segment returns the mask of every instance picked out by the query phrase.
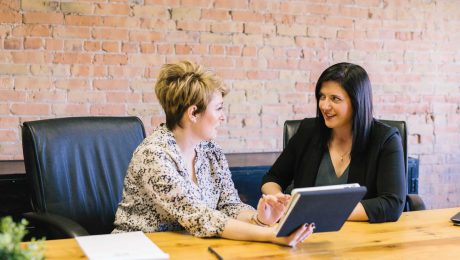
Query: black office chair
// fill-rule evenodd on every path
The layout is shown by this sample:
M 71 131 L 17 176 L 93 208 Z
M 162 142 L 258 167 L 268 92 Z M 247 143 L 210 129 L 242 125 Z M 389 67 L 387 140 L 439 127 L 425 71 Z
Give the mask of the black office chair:
M 399 131 L 401 136 L 404 154 L 405 170 L 406 179 L 408 182 L 408 165 L 407 160 L 408 162 L 407 149 L 407 129 L 405 121 L 383 120 L 378 120 L 381 122 L 390 126 L 397 128 Z M 405 211 L 410 211 L 425 210 L 426 206 L 421 198 L 418 194 L 407 194 L 406 199 Z M 301 120 L 288 120 L 284 123 L 283 138 L 283 148 L 285 147 L 290 139 L 297 131 L 300 125 Z M 406 186 L 408 185 L 406 182 Z
M 73 117 L 25 122 L 22 127 L 23 150 L 26 173 L 30 188 L 30 197 L 33 211 L 23 215 L 37 228 L 31 231 L 37 236 L 45 235 L 49 239 L 65 238 L 91 234 L 103 234 L 112 232 L 115 213 L 122 194 L 123 183 L 133 152 L 145 137 L 144 127 L 140 119 L 136 117 Z

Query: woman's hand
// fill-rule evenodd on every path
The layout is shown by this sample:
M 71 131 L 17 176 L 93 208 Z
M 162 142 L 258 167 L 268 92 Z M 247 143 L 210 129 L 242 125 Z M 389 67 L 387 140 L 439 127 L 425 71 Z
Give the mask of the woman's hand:
M 292 247 L 294 247 L 300 242 L 302 242 L 312 234 L 315 228 L 315 223 L 310 223 L 312 224 L 305 224 L 300 227 L 290 235 L 287 237 L 276 237 L 274 234 L 270 241 L 277 244 L 284 245 Z
M 272 225 L 276 223 L 283 216 L 287 209 L 290 199 L 290 195 L 279 193 L 275 195 L 267 195 L 263 194 L 261 199 L 259 201 L 257 208 L 257 220 L 267 225 Z

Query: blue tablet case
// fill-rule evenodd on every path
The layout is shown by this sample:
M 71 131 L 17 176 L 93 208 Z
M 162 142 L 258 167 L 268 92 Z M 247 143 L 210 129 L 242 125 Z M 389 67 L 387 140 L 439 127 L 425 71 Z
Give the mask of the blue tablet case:
M 299 197 L 296 202 L 296 203 L 285 218 L 277 234 L 278 237 L 287 236 L 305 223 L 315 223 L 316 226 L 315 233 L 322 232 L 339 231 L 357 204 L 363 197 L 366 193 L 367 189 L 363 186 L 358 187 L 348 187 L 337 189 L 306 191 L 302 191 L 298 192 Z

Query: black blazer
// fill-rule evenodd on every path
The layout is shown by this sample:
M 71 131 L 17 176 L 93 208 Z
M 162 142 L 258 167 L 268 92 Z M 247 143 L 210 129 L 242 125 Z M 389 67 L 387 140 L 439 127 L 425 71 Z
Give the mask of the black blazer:
M 403 210 L 406 195 L 404 157 L 402 144 L 399 131 L 374 119 L 372 124 L 369 142 L 366 151 L 352 156 L 349 169 L 348 183 L 357 183 L 367 187 L 367 193 L 361 202 L 369 218 L 369 222 L 397 221 Z M 292 137 L 287 146 L 263 179 L 262 185 L 268 182 L 276 182 L 284 190 L 294 181 L 294 188 L 301 187 L 310 187 L 314 186 L 320 163 L 323 155 L 327 151 L 327 146 L 321 143 L 317 126 L 314 118 L 307 118 L 302 121 L 296 134 Z

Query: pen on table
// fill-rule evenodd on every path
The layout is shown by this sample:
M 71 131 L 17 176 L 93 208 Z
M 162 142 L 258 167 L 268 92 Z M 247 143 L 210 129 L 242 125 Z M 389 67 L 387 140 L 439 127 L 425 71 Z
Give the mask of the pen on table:
M 217 259 L 222 260 L 223 260 L 223 257 L 218 254 L 210 245 L 208 248 L 208 251 L 217 257 Z

